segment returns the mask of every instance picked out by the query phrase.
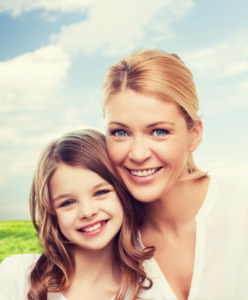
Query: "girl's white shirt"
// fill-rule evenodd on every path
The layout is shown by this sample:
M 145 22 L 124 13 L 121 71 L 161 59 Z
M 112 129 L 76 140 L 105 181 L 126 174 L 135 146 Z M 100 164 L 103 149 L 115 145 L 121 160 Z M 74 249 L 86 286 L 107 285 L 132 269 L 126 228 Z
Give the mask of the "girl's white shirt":
M 199 211 L 195 217 L 196 227 L 196 240 L 194 266 L 192 281 L 188 300 L 248 300 L 248 192 L 244 189 L 225 183 L 211 177 L 207 194 L 203 204 Z M 152 279 L 154 283 L 161 292 L 164 299 L 173 300 L 178 300 L 170 286 L 154 258 L 153 258 L 143 264 L 148 276 Z M 140 233 L 138 239 L 138 248 L 143 249 Z
M 18 255 L 14 255 L 7 258 L 1 263 L 0 268 L 0 300 L 27 300 L 27 294 L 29 290 L 30 286 L 29 287 L 28 277 L 35 264 L 39 258 L 41 254 L 20 254 Z M 151 300 L 165 300 L 161 295 L 161 293 L 155 286 L 150 289 L 142 291 L 140 297 Z M 48 300 L 67 300 L 62 293 L 48 293 Z M 131 300 L 130 294 L 128 293 L 125 298 L 125 300 Z M 109 300 L 114 300 L 115 296 L 113 298 Z M 82 297 L 83 300 L 83 294 Z

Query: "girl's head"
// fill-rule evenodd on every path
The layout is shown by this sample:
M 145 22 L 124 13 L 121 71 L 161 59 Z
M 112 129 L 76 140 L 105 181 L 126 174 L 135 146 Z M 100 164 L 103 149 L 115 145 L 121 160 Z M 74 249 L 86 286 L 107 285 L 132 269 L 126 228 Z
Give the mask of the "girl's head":
M 118 135 L 135 136 L 134 133 L 138 132 L 138 125 L 145 113 L 143 109 L 144 107 L 150 105 L 151 109 L 150 114 L 150 119 L 152 123 L 160 122 L 163 120 L 157 120 L 156 116 L 152 115 L 152 105 L 148 104 L 149 100 L 145 99 L 154 99 L 154 103 L 160 103 L 157 107 L 164 105 L 165 112 L 167 105 L 169 111 L 173 106 L 178 113 L 174 120 L 176 121 L 183 117 L 187 136 L 192 139 L 192 133 L 196 128 L 198 143 L 193 147 L 188 147 L 186 161 L 187 174 L 182 179 L 195 179 L 207 175 L 198 169 L 195 164 L 193 158 L 192 153 L 200 143 L 202 126 L 200 119 L 197 114 L 198 108 L 198 100 L 192 74 L 189 70 L 177 55 L 157 50 L 142 50 L 123 57 L 120 61 L 109 68 L 104 79 L 102 93 L 102 101 L 103 111 L 108 123 L 107 126 L 116 123 L 119 127 L 116 129 L 123 129 L 123 132 L 115 131 L 114 136 Z M 110 158 L 132 194 L 140 200 L 129 185 L 125 177 L 118 169 L 118 165 L 121 159 L 124 167 L 129 168 L 124 161 L 124 157 L 118 157 L 118 152 L 115 146 L 117 145 L 113 138 L 109 138 L 110 133 L 107 129 L 107 146 Z M 142 170 L 148 166 L 144 163 L 142 167 L 141 160 L 134 163 L 132 169 L 139 171 L 138 162 Z M 130 162 L 132 158 L 131 153 L 135 146 L 133 141 L 129 145 Z M 136 145 L 143 143 L 143 149 L 147 146 L 150 150 L 154 150 L 153 146 L 147 145 L 139 138 L 140 142 Z M 122 149 L 125 149 L 125 142 L 122 142 Z M 125 116 L 132 118 L 131 123 Z M 144 99 L 137 102 L 138 97 Z M 131 128 L 129 132 L 124 129 Z
M 38 220 L 40 237 L 46 236 L 52 227 L 55 230 L 58 240 L 65 241 L 66 235 L 62 233 L 66 225 L 62 216 L 69 212 L 69 206 L 72 207 L 75 200 L 74 198 L 84 198 L 88 199 L 87 195 L 92 191 L 93 199 L 103 197 L 103 194 L 107 195 L 107 191 L 111 188 L 111 195 L 114 193 L 113 202 L 119 202 L 115 189 L 120 195 L 122 205 L 126 215 L 133 214 L 130 205 L 126 200 L 126 195 L 115 176 L 109 161 L 105 148 L 105 137 L 100 133 L 93 130 L 84 130 L 70 133 L 51 143 L 43 152 L 36 171 L 33 188 L 35 189 L 36 202 L 31 202 L 33 218 L 35 212 L 33 206 L 37 207 L 38 213 Z M 88 224 L 99 220 L 99 214 L 97 205 L 99 202 L 87 201 L 89 202 L 81 205 L 81 212 L 79 213 L 81 221 L 75 224 L 79 229 Z M 119 218 L 122 224 L 122 214 Z M 92 209 L 92 215 L 89 214 Z M 80 184 L 77 189 L 77 184 Z
M 32 219 L 37 231 L 43 247 L 43 254 L 38 265 L 40 270 L 36 269 L 31 273 L 31 286 L 30 295 L 40 295 L 42 290 L 61 291 L 68 287 L 75 267 L 74 260 L 75 249 L 79 247 L 87 249 L 101 249 L 110 244 L 115 248 L 117 260 L 124 271 L 123 281 L 135 280 L 138 289 L 141 275 L 127 266 L 126 256 L 130 255 L 130 259 L 135 267 L 141 270 L 140 262 L 134 260 L 135 255 L 141 255 L 135 249 L 136 227 L 130 195 L 125 188 L 121 180 L 112 168 L 107 155 L 104 135 L 94 130 L 83 130 L 67 134 L 49 144 L 43 152 L 40 158 L 35 174 L 30 196 L 30 206 Z M 93 235 L 97 236 L 91 241 L 88 237 Z M 126 254 L 127 248 L 130 253 Z M 41 270 L 44 271 L 43 278 Z M 148 255 L 152 256 L 151 251 Z

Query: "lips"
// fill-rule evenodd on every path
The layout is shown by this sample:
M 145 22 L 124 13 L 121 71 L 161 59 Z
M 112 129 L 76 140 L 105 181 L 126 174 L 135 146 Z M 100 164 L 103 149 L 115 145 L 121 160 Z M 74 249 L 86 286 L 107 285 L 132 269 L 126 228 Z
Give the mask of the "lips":
M 83 232 L 91 232 L 96 230 L 104 226 L 108 221 L 109 220 L 104 220 L 102 221 L 98 221 L 93 223 L 80 228 L 79 230 L 78 228 L 78 231 Z
M 151 175 L 159 171 L 162 167 L 159 167 L 155 168 L 151 168 L 140 170 L 128 169 L 131 174 L 138 177 L 146 177 Z

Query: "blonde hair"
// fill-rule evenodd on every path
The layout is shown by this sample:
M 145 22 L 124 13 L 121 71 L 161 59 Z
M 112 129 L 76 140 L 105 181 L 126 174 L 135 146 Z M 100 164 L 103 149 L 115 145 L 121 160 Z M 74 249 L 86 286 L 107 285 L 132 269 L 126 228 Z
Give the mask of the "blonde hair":
M 151 258 L 155 250 L 155 247 L 148 247 L 141 251 L 136 248 L 136 244 L 137 226 L 135 208 L 135 201 L 125 187 L 120 177 L 116 173 L 109 162 L 104 135 L 94 130 L 82 130 L 66 134 L 59 139 L 52 142 L 46 147 L 41 156 L 37 166 L 30 194 L 30 210 L 33 223 L 43 247 L 43 253 L 37 262 L 30 275 L 30 288 L 27 299 L 32 300 L 42 300 L 47 299 L 47 292 L 62 292 L 69 287 L 75 270 L 74 251 L 74 245 L 69 242 L 63 235 L 60 230 L 57 220 L 56 214 L 50 197 L 49 186 L 49 181 L 60 163 L 64 163 L 72 166 L 86 168 L 96 173 L 113 186 L 121 202 L 124 214 L 122 227 L 115 238 L 115 255 L 122 271 L 121 286 L 119 292 L 115 298 L 117 300 L 124 300 L 126 294 L 130 287 L 133 287 L 132 299 L 138 299 L 139 292 L 143 289 L 149 289 L 152 285 L 152 281 L 147 277 L 142 265 L 144 261 Z M 148 279 L 149 285 L 144 287 L 144 281 Z
M 107 71 L 104 79 L 102 91 L 102 101 L 103 113 L 108 100 L 119 92 L 129 89 L 142 94 L 149 95 L 157 99 L 174 103 L 178 106 L 185 119 L 188 130 L 192 129 L 196 121 L 200 121 L 200 117 L 198 117 L 197 112 L 199 108 L 198 100 L 195 85 L 193 81 L 193 77 L 190 71 L 177 55 L 168 53 L 158 50 L 140 50 L 123 57 L 120 61 L 110 67 Z M 202 178 L 208 174 L 198 169 L 194 161 L 192 153 L 188 153 L 187 168 L 189 175 L 182 180 Z

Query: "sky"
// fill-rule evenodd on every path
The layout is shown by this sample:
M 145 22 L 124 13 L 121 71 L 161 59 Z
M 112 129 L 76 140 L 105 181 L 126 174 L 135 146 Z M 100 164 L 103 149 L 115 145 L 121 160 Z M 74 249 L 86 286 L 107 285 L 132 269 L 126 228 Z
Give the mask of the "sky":
M 0 0 L 0 195 L 0 220 L 29 220 L 29 192 L 33 176 L 40 152 L 49 141 L 69 131 L 84 128 L 94 128 L 104 132 L 105 128 L 100 105 L 102 81 L 107 68 L 117 61 L 124 55 L 138 49 L 156 48 L 171 53 L 177 53 L 193 73 L 200 104 L 200 112 L 204 127 L 204 135 L 202 143 L 194 154 L 196 165 L 211 175 L 240 186 L 247 186 L 248 178 L 248 22 L 247 14 L 248 4 L 247 0 L 124 0 L 52 0 Z

